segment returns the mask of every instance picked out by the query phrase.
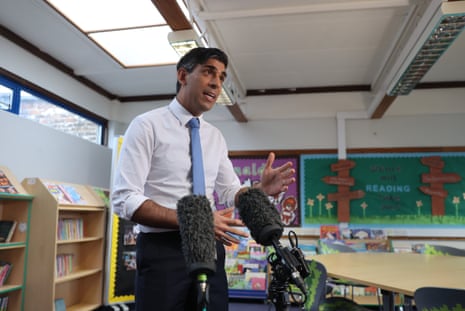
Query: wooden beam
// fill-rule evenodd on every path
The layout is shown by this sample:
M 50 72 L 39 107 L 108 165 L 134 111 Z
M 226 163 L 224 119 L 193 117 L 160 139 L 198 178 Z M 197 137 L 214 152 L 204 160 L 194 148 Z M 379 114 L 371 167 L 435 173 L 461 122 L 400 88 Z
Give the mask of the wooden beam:
M 242 111 L 237 103 L 235 104 L 226 106 L 237 122 L 244 123 L 248 122 L 248 120 L 247 118 Z
M 152 2 L 156 7 L 160 13 L 165 19 L 167 23 L 172 29 L 173 31 L 184 30 L 192 29 L 192 26 L 190 22 L 186 17 L 179 6 L 176 0 L 152 0 Z
M 385 113 L 397 97 L 398 96 L 393 96 L 385 95 L 381 101 L 378 105 L 376 109 L 371 116 L 371 119 L 378 119 L 382 118 Z

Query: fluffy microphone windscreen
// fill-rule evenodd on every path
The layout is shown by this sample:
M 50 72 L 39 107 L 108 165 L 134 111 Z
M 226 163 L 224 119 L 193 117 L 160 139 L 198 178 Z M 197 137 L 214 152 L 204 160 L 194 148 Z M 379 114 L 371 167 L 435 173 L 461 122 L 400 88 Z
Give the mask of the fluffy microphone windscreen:
M 213 220 L 213 216 L 209 201 L 206 196 L 189 195 L 180 199 L 177 204 L 177 214 L 182 244 L 182 250 L 187 266 L 189 273 L 194 276 L 197 274 L 213 274 L 216 270 L 215 260 L 216 252 Z
M 273 240 L 279 240 L 283 232 L 283 225 L 279 213 L 271 203 L 266 194 L 262 190 L 252 188 L 239 195 L 237 208 L 238 208 L 240 217 L 251 232 L 251 234 L 255 241 L 260 244 L 265 246 L 272 245 Z

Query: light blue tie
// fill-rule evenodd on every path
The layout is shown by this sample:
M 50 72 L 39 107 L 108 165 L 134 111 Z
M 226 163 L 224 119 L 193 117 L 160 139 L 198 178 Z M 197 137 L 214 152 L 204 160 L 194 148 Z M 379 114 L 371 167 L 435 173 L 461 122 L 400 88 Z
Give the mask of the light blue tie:
M 200 123 L 198 118 L 193 118 L 187 123 L 191 130 L 191 156 L 192 160 L 193 190 L 193 195 L 205 195 L 205 181 L 203 164 L 202 155 L 202 150 L 200 141 L 199 128 Z

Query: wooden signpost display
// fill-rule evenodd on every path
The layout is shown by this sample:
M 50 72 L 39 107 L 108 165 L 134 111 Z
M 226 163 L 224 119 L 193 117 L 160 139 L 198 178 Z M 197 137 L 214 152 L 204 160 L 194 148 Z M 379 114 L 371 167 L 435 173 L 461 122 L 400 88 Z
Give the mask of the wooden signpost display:
M 337 202 L 338 210 L 337 214 L 339 222 L 349 222 L 350 218 L 350 201 L 354 199 L 358 199 L 363 198 L 365 194 L 363 190 L 350 191 L 350 187 L 354 186 L 355 182 L 354 178 L 350 176 L 350 170 L 356 166 L 355 162 L 350 160 L 340 160 L 336 163 L 331 165 L 331 172 L 337 172 L 338 176 L 326 176 L 322 179 L 325 183 L 338 186 L 338 191 L 335 193 L 328 193 L 328 201 L 333 202 Z
M 423 183 L 429 183 L 429 186 L 422 186 L 418 188 L 424 193 L 431 196 L 432 204 L 432 216 L 441 216 L 445 215 L 445 200 L 448 195 L 448 191 L 444 189 L 444 183 L 456 183 L 461 181 L 461 177 L 456 173 L 442 173 L 445 164 L 441 157 L 437 156 L 432 156 L 430 157 L 425 157 L 421 159 L 421 163 L 429 167 L 429 173 L 422 174 L 421 179 Z

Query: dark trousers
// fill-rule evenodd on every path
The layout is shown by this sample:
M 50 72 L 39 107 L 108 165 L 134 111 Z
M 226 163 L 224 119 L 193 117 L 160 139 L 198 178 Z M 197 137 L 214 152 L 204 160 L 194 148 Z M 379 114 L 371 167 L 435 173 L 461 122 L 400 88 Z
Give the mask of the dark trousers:
M 197 285 L 196 280 L 188 275 L 186 265 L 181 246 L 181 238 L 179 232 L 151 233 L 138 233 L 136 252 L 137 268 L 135 290 L 136 311 L 197 311 Z M 228 288 L 224 264 L 225 251 L 223 245 L 217 241 L 217 262 L 216 273 L 208 278 L 210 300 L 206 310 L 217 311 L 228 311 Z

